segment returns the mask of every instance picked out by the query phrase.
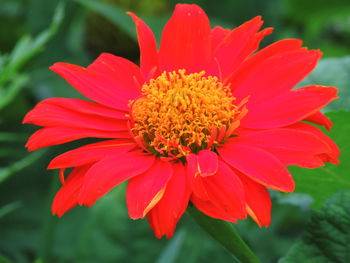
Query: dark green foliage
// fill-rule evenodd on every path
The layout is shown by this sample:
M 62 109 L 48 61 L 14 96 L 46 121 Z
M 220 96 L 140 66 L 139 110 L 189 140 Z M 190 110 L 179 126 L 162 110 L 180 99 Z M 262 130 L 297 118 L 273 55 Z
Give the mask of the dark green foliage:
M 325 202 L 321 210 L 312 212 L 310 221 L 306 227 L 306 231 L 302 239 L 292 247 L 287 256 L 280 260 L 279 263 L 292 263 L 296 262 L 313 263 L 326 263 L 330 262 L 345 263 L 350 262 L 350 192 L 339 192 Z

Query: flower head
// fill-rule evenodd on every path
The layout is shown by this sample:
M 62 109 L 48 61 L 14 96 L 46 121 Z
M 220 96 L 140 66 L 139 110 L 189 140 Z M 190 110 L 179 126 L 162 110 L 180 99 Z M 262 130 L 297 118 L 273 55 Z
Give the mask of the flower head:
M 141 55 L 140 67 L 123 58 L 104 53 L 86 68 L 65 63 L 56 63 L 50 68 L 90 100 L 55 98 L 44 100 L 25 116 L 24 122 L 44 127 L 31 136 L 27 144 L 30 151 L 87 137 L 106 139 L 69 151 L 54 158 L 49 165 L 49 169 L 59 169 L 62 185 L 53 202 L 52 213 L 61 216 L 76 205 L 91 206 L 98 199 L 120 183 L 129 180 L 126 195 L 129 216 L 135 220 L 146 216 L 157 237 L 173 235 L 176 224 L 190 202 L 204 213 L 212 217 L 234 222 L 249 215 L 261 226 L 268 226 L 270 222 L 271 201 L 267 188 L 290 193 L 294 190 L 294 182 L 286 166 L 296 165 L 308 168 L 323 166 L 325 162 L 338 163 L 339 151 L 336 144 L 310 122 L 330 129 L 332 122 L 319 111 L 338 96 L 335 88 L 315 85 L 297 89 L 292 88 L 312 71 L 321 55 L 320 51 L 303 48 L 300 40 L 290 39 L 278 41 L 258 51 L 260 41 L 273 30 L 270 28 L 259 31 L 263 22 L 259 16 L 232 30 L 219 27 L 210 28 L 209 21 L 203 10 L 196 5 L 178 4 L 173 15 L 164 28 L 159 50 L 152 32 L 147 25 L 134 14 L 129 13 L 136 25 Z M 64 171 L 68 168 L 74 168 L 66 179 Z

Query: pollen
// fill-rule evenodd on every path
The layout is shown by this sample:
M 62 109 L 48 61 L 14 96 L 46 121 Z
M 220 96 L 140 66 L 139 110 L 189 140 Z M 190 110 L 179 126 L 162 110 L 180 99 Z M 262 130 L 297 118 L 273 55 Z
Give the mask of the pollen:
M 228 137 L 232 136 L 234 129 L 239 126 L 239 121 L 246 112 L 245 108 L 235 105 L 235 99 L 232 95 L 229 86 L 225 86 L 214 76 L 206 76 L 204 71 L 197 73 L 186 74 L 186 70 L 177 70 L 179 71 L 164 72 L 158 77 L 149 81 L 149 83 L 142 86 L 142 96 L 130 103 L 131 111 L 131 131 L 138 143 L 147 151 L 162 157 L 177 159 L 185 156 L 190 153 L 196 153 L 203 149 L 214 149 Z

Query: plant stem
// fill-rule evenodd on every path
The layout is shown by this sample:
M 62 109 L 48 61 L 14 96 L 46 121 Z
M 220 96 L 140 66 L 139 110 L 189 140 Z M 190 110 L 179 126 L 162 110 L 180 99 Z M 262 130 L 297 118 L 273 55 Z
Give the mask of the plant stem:
M 239 234 L 231 223 L 221 220 L 215 219 L 205 215 L 199 211 L 193 206 L 189 206 L 187 210 L 188 212 L 201 227 L 210 235 L 217 241 L 227 249 L 233 256 L 243 263 L 262 263 L 256 256 L 242 239 Z

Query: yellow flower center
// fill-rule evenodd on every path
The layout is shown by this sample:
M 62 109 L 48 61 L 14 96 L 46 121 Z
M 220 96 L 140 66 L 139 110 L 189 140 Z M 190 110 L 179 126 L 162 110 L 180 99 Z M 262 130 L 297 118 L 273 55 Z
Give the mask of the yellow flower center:
M 186 74 L 185 69 L 171 72 L 165 72 L 155 79 L 151 79 L 148 84 L 144 84 L 142 88 L 142 94 L 144 95 L 131 103 L 131 130 L 136 140 L 148 151 L 160 156 L 177 159 L 185 156 L 191 152 L 195 153 L 203 149 L 210 149 L 215 150 L 218 144 L 228 137 L 232 135 L 233 130 L 239 125 L 239 120 L 242 116 L 242 110 L 237 106 L 233 104 L 235 99 L 232 95 L 229 87 L 224 85 L 214 76 L 206 76 L 204 71 L 198 73 Z

